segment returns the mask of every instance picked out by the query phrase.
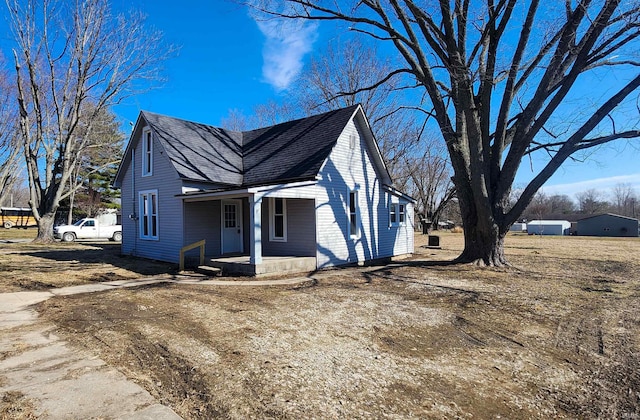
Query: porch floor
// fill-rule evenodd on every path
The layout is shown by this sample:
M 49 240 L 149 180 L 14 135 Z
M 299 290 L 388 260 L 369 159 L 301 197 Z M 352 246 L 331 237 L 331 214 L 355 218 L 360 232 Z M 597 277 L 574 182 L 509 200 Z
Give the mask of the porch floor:
M 239 256 L 219 257 L 208 260 L 206 264 L 211 266 L 220 268 L 224 274 L 234 274 L 254 276 L 293 273 L 311 272 L 316 270 L 316 257 L 274 256 L 263 256 L 261 264 L 256 265 L 250 263 L 250 257 L 247 255 Z

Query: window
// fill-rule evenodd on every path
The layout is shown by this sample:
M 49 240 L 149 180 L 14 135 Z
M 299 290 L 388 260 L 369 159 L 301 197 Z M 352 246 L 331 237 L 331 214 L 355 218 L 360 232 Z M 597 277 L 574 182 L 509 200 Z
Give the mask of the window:
M 143 131 L 143 159 L 142 176 L 148 176 L 152 175 L 153 155 L 153 146 L 152 133 L 148 128 Z
M 235 204 L 224 204 L 224 222 L 225 228 L 237 228 L 237 212 Z
M 349 233 L 350 237 L 359 237 L 359 229 L 358 212 L 359 214 L 358 205 L 358 191 L 349 191 L 349 201 L 348 205 L 349 215 Z
M 158 239 L 158 211 L 157 190 L 153 191 L 140 192 L 140 239 Z
M 406 208 L 405 204 L 394 203 L 390 203 L 390 213 L 389 217 L 391 226 L 399 226 L 405 224 L 406 216 Z
M 352 133 L 349 137 L 349 146 L 351 150 L 355 149 L 356 141 L 356 136 L 353 134 Z
M 279 241 L 286 242 L 287 238 L 287 230 L 286 207 L 286 200 L 282 198 L 271 198 L 269 202 L 270 210 L 269 208 L 270 220 L 270 241 Z

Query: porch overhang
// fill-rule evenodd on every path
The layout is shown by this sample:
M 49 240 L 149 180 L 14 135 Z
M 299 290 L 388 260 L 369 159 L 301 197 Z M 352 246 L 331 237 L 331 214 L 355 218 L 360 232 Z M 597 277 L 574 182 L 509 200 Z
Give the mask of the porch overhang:
M 218 208 L 220 216 L 220 248 L 208 255 L 222 255 L 226 260 L 224 272 L 228 272 L 249 275 L 256 275 L 314 271 L 316 267 L 316 258 L 309 255 L 315 255 L 315 228 L 313 242 L 306 242 L 287 247 L 279 244 L 286 242 L 271 238 L 269 228 L 271 221 L 267 221 L 269 213 L 264 214 L 272 204 L 271 199 L 304 200 L 309 204 L 305 208 L 313 227 L 315 224 L 315 199 L 317 195 L 317 179 L 297 182 L 256 186 L 243 188 L 195 191 L 189 191 L 175 196 L 184 202 L 185 213 L 191 207 L 209 206 L 208 202 L 214 203 L 211 208 Z M 183 219 L 185 233 L 189 231 L 194 240 L 204 239 L 193 233 L 192 223 L 195 219 Z M 234 238 L 236 229 L 242 244 L 236 253 Z M 313 252 L 304 246 L 309 243 L 313 243 Z M 230 217 L 236 213 L 239 207 L 241 216 Z M 290 255 L 290 257 L 274 257 L 274 255 Z M 232 241 L 229 247 L 226 246 L 228 238 Z M 237 262 L 227 258 L 240 258 Z M 241 253 L 242 257 L 230 257 Z M 266 249 L 267 256 L 263 255 Z
M 313 187 L 317 184 L 317 180 L 306 181 L 256 186 L 252 187 L 232 189 L 202 190 L 184 190 L 182 194 L 176 195 L 185 202 L 205 201 L 226 198 L 238 198 L 256 195 L 263 197 L 277 197 L 282 195 L 288 197 L 292 197 L 293 190 L 293 198 L 314 198 L 314 193 L 310 191 L 305 194 L 304 190 Z

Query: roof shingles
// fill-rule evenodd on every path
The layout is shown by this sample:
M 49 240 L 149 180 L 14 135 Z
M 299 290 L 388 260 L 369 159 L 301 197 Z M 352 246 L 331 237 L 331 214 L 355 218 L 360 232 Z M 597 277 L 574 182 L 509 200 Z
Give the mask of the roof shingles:
M 143 111 L 143 116 L 156 135 L 181 178 L 189 180 L 231 185 L 237 187 L 312 179 L 316 176 L 321 166 L 328 156 L 347 123 L 359 105 L 356 105 L 314 116 L 246 132 L 237 132 Z

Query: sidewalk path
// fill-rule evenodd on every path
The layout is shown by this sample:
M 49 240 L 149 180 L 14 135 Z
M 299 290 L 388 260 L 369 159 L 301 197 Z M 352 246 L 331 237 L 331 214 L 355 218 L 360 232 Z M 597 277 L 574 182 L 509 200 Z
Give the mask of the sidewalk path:
M 215 280 L 199 276 L 158 276 L 144 279 L 114 281 L 52 289 L 46 291 L 0 293 L 0 395 L 13 391 L 32 401 L 38 418 L 64 419 L 109 418 L 144 420 L 172 420 L 180 418 L 173 410 L 157 402 L 146 390 L 129 380 L 121 373 L 87 351 L 71 346 L 55 334 L 56 326 L 38 319 L 38 314 L 31 306 L 55 296 L 60 296 L 94 292 L 168 282 L 172 283 L 223 286 L 261 286 L 306 284 L 315 282 L 313 278 L 306 277 L 272 280 Z
M 0 294 L 0 395 L 10 391 L 18 392 L 33 403 L 37 418 L 65 419 L 114 418 L 145 420 L 150 419 L 169 420 L 181 418 L 169 408 L 160 404 L 145 390 L 129 380 L 121 373 L 87 351 L 71 346 L 55 334 L 55 326 L 38 320 L 38 313 L 29 306 L 54 296 L 102 290 L 117 287 L 113 285 L 95 284 L 90 287 L 78 286 L 39 292 L 21 292 Z M 129 287 L 161 281 L 159 280 L 122 283 L 119 287 Z

